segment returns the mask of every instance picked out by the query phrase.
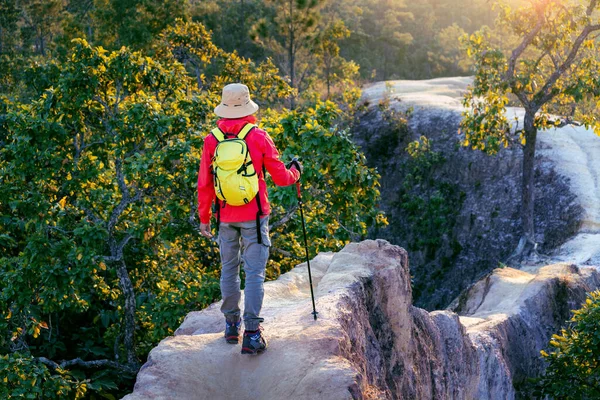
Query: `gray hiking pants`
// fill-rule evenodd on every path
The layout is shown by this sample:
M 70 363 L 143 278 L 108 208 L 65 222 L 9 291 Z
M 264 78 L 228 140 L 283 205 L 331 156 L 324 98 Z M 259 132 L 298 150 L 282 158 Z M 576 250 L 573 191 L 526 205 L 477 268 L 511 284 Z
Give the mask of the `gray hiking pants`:
M 265 279 L 265 269 L 269 254 L 270 241 L 268 229 L 268 216 L 261 219 L 262 244 L 258 244 L 258 236 L 256 226 L 256 221 L 251 221 L 235 223 L 220 223 L 218 237 L 222 267 L 220 285 L 223 301 L 221 310 L 229 322 L 237 322 L 240 318 L 240 301 L 241 297 L 240 286 L 240 264 L 243 260 L 245 275 L 245 299 L 243 319 L 246 330 L 257 330 L 259 325 L 263 320 L 260 316 L 264 294 L 263 284 Z

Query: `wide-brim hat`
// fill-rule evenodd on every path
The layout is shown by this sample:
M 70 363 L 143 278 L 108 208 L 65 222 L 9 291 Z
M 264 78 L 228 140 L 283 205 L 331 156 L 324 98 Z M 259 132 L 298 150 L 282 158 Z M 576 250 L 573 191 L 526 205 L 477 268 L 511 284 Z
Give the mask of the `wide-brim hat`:
M 255 113 L 260 107 L 250 99 L 249 90 L 246 85 L 239 83 L 234 83 L 224 86 L 222 93 L 222 98 L 221 102 L 214 110 L 216 115 L 223 118 L 241 118 Z

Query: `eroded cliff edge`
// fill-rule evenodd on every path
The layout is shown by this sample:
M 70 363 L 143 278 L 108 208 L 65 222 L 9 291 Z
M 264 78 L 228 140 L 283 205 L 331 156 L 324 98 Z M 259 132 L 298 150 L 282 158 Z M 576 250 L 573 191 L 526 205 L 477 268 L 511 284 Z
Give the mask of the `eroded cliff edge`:
M 473 78 L 459 77 L 417 81 L 399 81 L 379 82 L 368 86 L 363 92 L 363 101 L 370 106 L 353 129 L 354 140 L 362 147 L 370 167 L 376 167 L 381 175 L 381 208 L 386 212 L 390 225 L 370 232 L 370 238 L 383 238 L 410 251 L 415 304 L 429 310 L 444 308 L 464 290 L 506 260 L 516 248 L 522 232 L 520 214 L 522 163 L 522 150 L 518 143 L 492 156 L 461 146 L 464 136 L 458 133 L 463 110 L 462 97 Z M 582 127 L 567 126 L 539 133 L 538 137 L 535 179 L 535 218 L 538 249 L 542 254 L 570 253 L 566 260 L 582 263 L 595 256 L 600 260 L 600 236 L 577 236 L 579 232 L 599 233 L 600 159 L 594 156 L 600 149 L 600 137 Z M 430 159 L 432 166 L 423 168 L 406 151 L 408 144 L 422 136 L 428 137 L 431 153 L 438 160 Z M 390 118 L 389 111 L 405 112 L 411 110 L 404 124 L 399 125 L 396 118 Z M 522 126 L 522 109 L 508 108 L 508 120 L 513 121 L 516 116 Z M 389 103 L 388 112 L 377 106 L 380 102 Z M 565 249 L 561 248 L 566 241 L 572 242 Z M 420 179 L 410 179 L 416 173 Z
M 585 297 L 585 292 L 597 288 L 600 283 L 600 276 L 595 268 L 560 264 L 522 271 L 509 268 L 498 269 L 470 289 L 456 305 L 458 312 L 444 311 L 429 312 L 413 306 L 407 251 L 382 240 L 369 240 L 350 244 L 337 254 L 320 254 L 311 263 L 320 318 L 315 322 L 312 318 L 306 265 L 301 265 L 278 279 L 265 285 L 264 326 L 270 347 L 266 353 L 257 357 L 241 356 L 239 346 L 226 344 L 222 337 L 223 319 L 217 302 L 203 311 L 190 313 L 173 337 L 166 338 L 153 350 L 138 375 L 134 392 L 125 399 L 373 399 L 513 399 L 516 387 L 528 376 L 535 376 L 542 368 L 538 355 L 552 334 Z

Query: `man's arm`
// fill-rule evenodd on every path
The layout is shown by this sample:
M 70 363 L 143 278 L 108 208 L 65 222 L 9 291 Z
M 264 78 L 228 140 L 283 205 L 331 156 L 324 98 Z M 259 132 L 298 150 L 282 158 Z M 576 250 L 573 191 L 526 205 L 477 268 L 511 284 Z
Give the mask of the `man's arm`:
M 271 137 L 265 132 L 265 138 L 264 163 L 265 167 L 270 174 L 274 183 L 279 186 L 287 186 L 292 184 L 299 180 L 300 176 L 300 172 L 293 166 L 288 170 L 283 162 L 279 158 L 279 154 Z
M 203 150 L 201 158 L 200 167 L 198 177 L 198 183 L 197 187 L 198 191 L 198 209 L 201 225 L 201 232 L 204 236 L 211 237 L 210 230 L 211 206 L 216 196 L 214 189 L 213 179 L 211 171 L 211 155 L 208 149 L 207 142 L 208 136 L 204 142 Z

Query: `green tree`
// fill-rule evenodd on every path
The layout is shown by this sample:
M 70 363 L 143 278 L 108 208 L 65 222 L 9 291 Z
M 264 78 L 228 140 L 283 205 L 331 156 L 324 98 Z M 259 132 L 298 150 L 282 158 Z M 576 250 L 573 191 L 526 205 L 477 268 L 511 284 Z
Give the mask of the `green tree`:
M 247 58 L 239 56 L 237 52 L 229 53 L 214 45 L 210 34 L 202 24 L 177 20 L 175 24 L 164 31 L 159 37 L 156 44 L 156 53 L 159 58 L 173 56 L 178 62 L 182 63 L 195 78 L 198 90 L 207 89 L 207 96 L 212 96 L 214 102 L 218 103 L 222 87 L 229 83 L 238 82 L 244 82 L 252 92 L 254 97 L 263 105 L 276 105 L 281 103 L 294 92 L 279 74 L 277 69 L 270 59 L 266 59 L 258 64 Z
M 182 20 L 178 19 L 175 24 L 161 33 L 157 42 L 157 51 L 159 57 L 169 54 L 175 57 L 177 61 L 185 66 L 192 71 L 195 76 L 198 90 L 202 89 L 204 85 L 206 67 L 210 64 L 213 59 L 223 53 L 211 40 L 211 35 L 202 24 L 196 23 L 186 23 Z
M 600 323 L 600 292 L 596 291 L 588 294 L 588 298 L 581 309 L 575 311 L 569 323 L 567 328 L 561 330 L 560 334 L 554 334 L 549 344 L 552 349 L 549 353 L 541 350 L 541 355 L 548 363 L 545 373 L 538 383 L 537 395 L 541 398 L 549 397 L 559 399 L 591 399 L 600 397 Z
M 297 155 L 303 160 L 304 171 L 302 175 L 303 199 L 311 256 L 327 249 L 338 250 L 350 241 L 365 239 L 369 227 L 386 225 L 387 221 L 378 206 L 379 198 L 379 176 L 375 170 L 367 167 L 364 155 L 352 141 L 349 129 L 341 128 L 340 123 L 344 114 L 336 104 L 330 101 L 317 101 L 294 110 L 285 110 L 281 113 L 266 112 L 262 123 L 282 151 L 281 158 L 286 161 Z M 275 272 L 284 272 L 303 260 L 302 232 L 297 207 L 296 193 L 293 188 L 269 187 L 269 195 L 273 202 L 273 221 L 271 228 L 275 253 L 269 262 Z
M 127 46 L 137 49 L 147 49 L 152 43 L 155 37 L 167 27 L 174 24 L 177 18 L 188 18 L 187 0 L 102 0 L 96 2 L 93 14 L 97 24 L 95 44 L 117 49 L 122 46 Z
M 433 64 L 433 71 L 435 75 L 447 73 L 451 75 L 465 75 L 469 73 L 472 65 L 469 58 L 465 53 L 464 49 L 461 43 L 461 38 L 467 34 L 457 23 L 443 29 L 436 35 L 435 42 L 435 51 L 429 52 L 429 58 Z
M 349 38 L 343 42 L 342 56 L 357 62 L 365 72 L 370 74 L 373 79 L 387 80 L 393 75 L 397 76 L 400 71 L 393 65 L 399 63 L 408 45 L 413 41 L 413 37 L 406 29 L 404 24 L 413 18 L 412 13 L 408 12 L 404 1 L 378 0 L 352 0 L 345 6 L 336 9 L 342 19 L 352 32 Z
M 532 3 L 514 11 L 507 5 L 501 6 L 498 24 L 521 38 L 519 45 L 508 54 L 490 44 L 489 31 L 484 30 L 472 35 L 467 41 L 469 55 L 473 55 L 476 71 L 474 85 L 465 97 L 464 104 L 467 109 L 460 127 L 465 134 L 464 145 L 492 154 L 518 140 L 523 147 L 522 202 L 521 213 L 523 234 L 514 255 L 527 255 L 534 250 L 536 241 L 534 219 L 534 175 L 535 149 L 538 132 L 577 118 L 598 132 L 600 128 L 595 114 L 582 112 L 576 107 L 578 103 L 598 96 L 600 84 L 597 78 L 600 70 L 593 33 L 600 30 L 597 11 L 599 4 L 594 0 L 588 2 L 548 0 Z M 523 126 L 512 129 L 505 113 L 510 96 L 514 96 L 524 109 Z M 564 121 L 554 115 L 567 117 Z M 576 113 L 571 116 L 572 108 Z
M 259 20 L 254 27 L 252 34 L 253 38 L 267 49 L 274 57 L 279 67 L 289 78 L 290 86 L 296 89 L 302 89 L 302 84 L 310 67 L 308 60 L 311 56 L 310 50 L 318 33 L 320 14 L 320 8 L 324 5 L 324 0 L 269 0 L 268 3 L 273 10 L 272 16 Z M 295 108 L 295 96 L 291 96 L 291 108 Z
M 265 49 L 257 43 L 251 39 L 252 28 L 261 18 L 265 18 L 273 12 L 267 3 L 260 0 L 203 0 L 205 1 L 190 2 L 190 16 L 193 22 L 200 22 L 213 33 L 213 42 L 227 52 L 236 52 L 241 56 L 259 61 L 265 57 Z
M 319 65 L 321 65 L 323 78 L 325 82 L 327 99 L 331 98 L 331 87 L 339 81 L 344 80 L 344 68 L 349 63 L 340 56 L 340 52 L 339 41 L 350 36 L 350 31 L 345 25 L 342 20 L 335 20 L 328 25 L 317 38 L 317 42 L 315 47 L 315 51 L 318 56 Z M 350 80 L 356 76 L 349 76 Z
M 15 0 L 8 0 L 0 2 L 0 93 L 9 93 L 9 89 L 15 84 L 14 70 L 17 63 L 15 59 L 17 51 L 16 47 L 20 39 L 18 26 L 19 18 L 19 9 Z
M 53 44 L 53 39 L 59 35 L 62 29 L 61 23 L 64 17 L 66 2 L 65 0 L 26 0 L 21 3 L 22 19 L 23 25 L 21 29 L 22 45 L 26 50 L 32 43 L 36 53 L 46 57 L 49 46 Z
M 2 321 L 3 331 L 11 335 L 2 342 L 3 352 L 22 352 L 58 372 L 70 367 L 92 371 L 98 368 L 121 371 L 128 379 L 157 338 L 144 332 L 150 330 L 165 334 L 165 328 L 153 325 L 156 320 L 174 325 L 188 305 L 176 306 L 177 316 L 169 309 L 157 315 L 149 314 L 161 304 L 174 302 L 173 296 L 152 301 L 162 293 L 179 289 L 177 298 L 202 307 L 214 299 L 215 285 L 209 286 L 211 273 L 200 273 L 210 259 L 209 244 L 199 240 L 188 219 L 195 215 L 192 196 L 202 139 L 192 135 L 196 123 L 202 122 L 195 110 L 202 110 L 202 100 L 191 102 L 188 96 L 188 78 L 181 65 L 167 61 L 163 64 L 126 49 L 109 54 L 101 48 L 93 48 L 79 40 L 54 89 L 50 89 L 37 101 L 7 114 L 5 143 L 0 163 L 2 170 L 1 210 L 3 217 L 1 230 L 9 251 L 0 258 L 1 302 L 8 313 Z M 157 270 L 159 263 L 174 264 L 174 271 Z M 169 277 L 175 278 L 167 285 L 161 282 Z M 54 397 L 44 392 L 43 398 Z M 112 372 L 112 379 L 121 380 Z
M 15 50 L 15 46 L 18 40 L 16 34 L 18 31 L 19 11 L 16 0 L 5 0 L 0 3 L 0 56 L 7 54 L 12 54 Z

